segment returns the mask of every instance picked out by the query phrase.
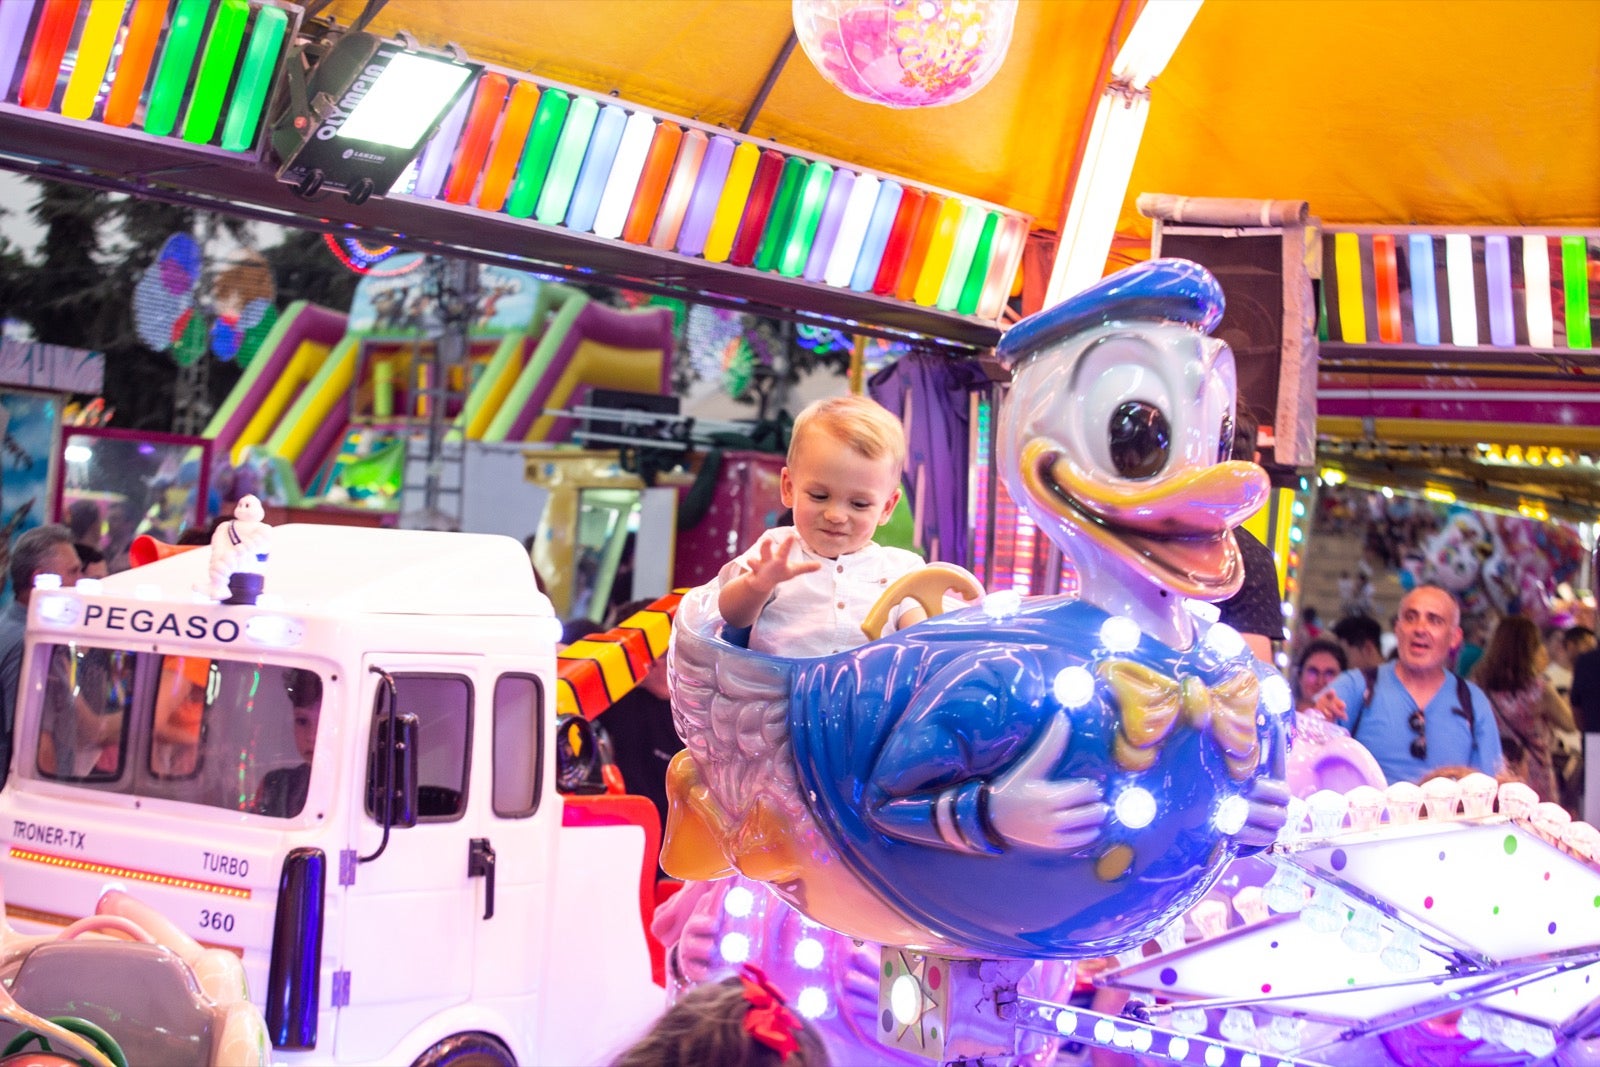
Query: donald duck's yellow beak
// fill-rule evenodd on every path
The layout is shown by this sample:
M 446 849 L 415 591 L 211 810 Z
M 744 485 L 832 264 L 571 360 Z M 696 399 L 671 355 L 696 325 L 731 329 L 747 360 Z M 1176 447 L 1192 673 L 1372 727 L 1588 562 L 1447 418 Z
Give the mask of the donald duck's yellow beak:
M 1035 438 L 1023 446 L 1020 466 L 1024 484 L 1034 500 L 1080 530 L 1096 544 L 1138 568 L 1146 570 L 1181 595 L 1208 600 L 1223 599 L 1237 591 L 1243 580 L 1243 564 L 1231 529 L 1263 505 L 1270 487 L 1265 472 L 1255 464 L 1231 461 L 1181 469 L 1164 477 L 1142 481 L 1113 483 L 1086 475 L 1065 457 L 1058 444 L 1045 438 Z

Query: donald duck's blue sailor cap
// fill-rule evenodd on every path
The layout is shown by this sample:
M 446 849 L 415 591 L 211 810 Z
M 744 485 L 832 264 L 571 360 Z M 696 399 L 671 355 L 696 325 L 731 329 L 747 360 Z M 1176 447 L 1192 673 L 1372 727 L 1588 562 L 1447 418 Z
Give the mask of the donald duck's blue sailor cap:
M 1099 325 L 1143 321 L 1186 323 L 1208 334 L 1224 316 L 1224 295 L 1218 282 L 1203 266 L 1187 260 L 1166 258 L 1147 261 L 1116 273 L 1055 306 L 1031 315 L 1006 332 L 995 353 L 1004 364 L 1014 366 L 1062 339 Z

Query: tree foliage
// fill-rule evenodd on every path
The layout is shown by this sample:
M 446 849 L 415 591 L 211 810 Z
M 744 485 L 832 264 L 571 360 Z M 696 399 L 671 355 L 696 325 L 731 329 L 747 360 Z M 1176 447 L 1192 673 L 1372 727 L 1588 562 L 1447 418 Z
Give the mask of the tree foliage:
M 31 251 L 0 239 L 0 316 L 25 323 L 38 341 L 100 351 L 105 355 L 105 403 L 116 411 L 115 426 L 158 431 L 171 430 L 177 366 L 167 352 L 152 350 L 140 340 L 134 328 L 132 297 L 136 285 L 172 233 L 185 231 L 242 245 L 253 245 L 258 228 L 240 218 L 63 183 L 32 180 L 37 196 L 26 211 L 44 235 Z M 295 299 L 309 299 L 336 308 L 346 308 L 358 278 L 338 265 L 317 234 L 289 230 L 280 244 L 262 251 L 274 270 L 280 308 Z M 212 360 L 207 381 L 213 405 L 220 404 L 239 377 L 237 366 Z

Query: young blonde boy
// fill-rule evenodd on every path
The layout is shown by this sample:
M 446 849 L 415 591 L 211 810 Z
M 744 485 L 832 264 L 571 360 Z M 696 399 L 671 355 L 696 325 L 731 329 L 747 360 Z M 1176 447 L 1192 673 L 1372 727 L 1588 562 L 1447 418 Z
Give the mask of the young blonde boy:
M 771 530 L 719 572 L 719 612 L 734 627 L 753 626 L 749 644 L 752 649 L 792 657 L 822 656 L 864 643 L 861 622 L 892 580 L 924 564 L 921 558 L 906 550 L 877 545 L 871 540 L 875 529 L 888 521 L 898 501 L 907 447 L 903 427 L 887 410 L 866 397 L 844 396 L 811 403 L 796 419 L 780 484 L 782 501 L 794 510 L 794 525 Z M 900 629 L 926 617 L 922 609 L 908 606 L 892 617 Z

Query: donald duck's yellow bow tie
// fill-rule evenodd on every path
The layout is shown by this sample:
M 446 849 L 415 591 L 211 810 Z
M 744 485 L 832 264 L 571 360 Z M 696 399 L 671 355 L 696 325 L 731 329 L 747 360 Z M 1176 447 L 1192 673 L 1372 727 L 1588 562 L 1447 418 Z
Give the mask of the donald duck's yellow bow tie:
M 1249 669 L 1239 669 L 1212 688 L 1193 675 L 1174 680 L 1138 663 L 1110 659 L 1099 666 L 1098 673 L 1111 689 L 1120 711 L 1120 723 L 1113 745 L 1116 764 L 1129 771 L 1147 771 L 1158 757 L 1160 746 L 1176 726 L 1180 717 L 1196 731 L 1209 729 L 1221 751 L 1232 779 L 1245 780 L 1255 769 L 1261 756 L 1256 721 L 1260 685 Z

